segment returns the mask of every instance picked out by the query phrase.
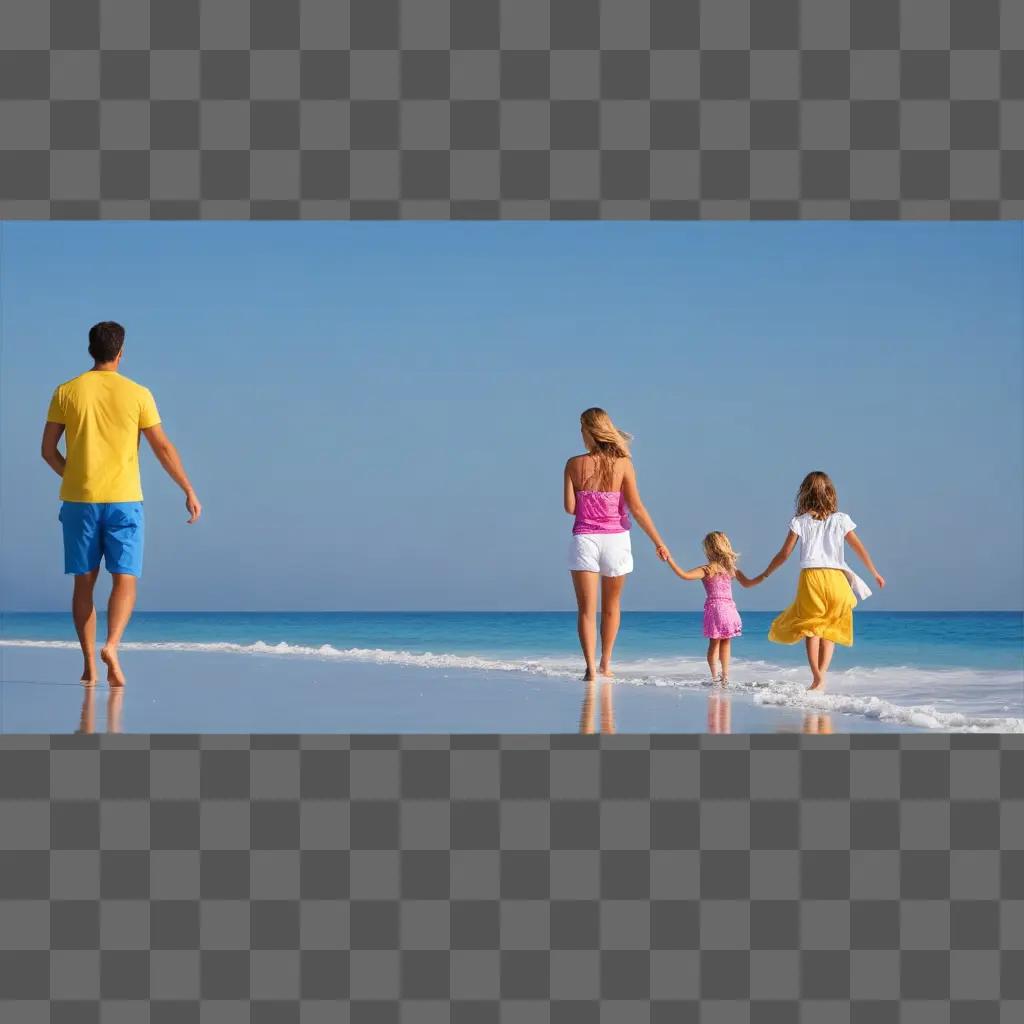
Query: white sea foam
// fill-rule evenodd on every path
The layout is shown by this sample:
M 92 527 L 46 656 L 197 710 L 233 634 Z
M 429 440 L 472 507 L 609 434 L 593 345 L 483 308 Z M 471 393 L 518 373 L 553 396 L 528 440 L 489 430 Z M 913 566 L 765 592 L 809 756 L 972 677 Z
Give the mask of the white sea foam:
M 828 692 L 819 694 L 806 691 L 807 670 L 753 660 L 733 660 L 729 690 L 749 695 L 756 703 L 812 711 L 857 715 L 891 724 L 942 731 L 1024 733 L 1024 676 L 1019 672 L 982 669 L 929 669 L 911 666 L 855 667 L 830 674 Z M 579 678 L 579 657 L 546 656 L 529 659 L 506 659 L 463 654 L 288 644 L 172 641 L 168 642 L 128 642 L 121 645 L 126 650 L 302 657 L 323 660 L 446 670 L 521 673 L 558 678 Z M 703 659 L 647 659 L 618 662 L 615 677 L 620 684 L 697 689 L 707 685 L 708 671 Z M 76 643 L 65 641 L 0 639 L 0 647 L 77 649 Z

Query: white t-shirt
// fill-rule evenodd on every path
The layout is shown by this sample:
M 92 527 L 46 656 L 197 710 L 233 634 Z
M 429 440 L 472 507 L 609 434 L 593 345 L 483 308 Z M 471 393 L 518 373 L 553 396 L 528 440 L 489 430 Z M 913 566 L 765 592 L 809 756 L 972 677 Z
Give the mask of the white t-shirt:
M 844 539 L 847 533 L 857 528 L 851 518 L 843 512 L 835 512 L 823 520 L 815 519 L 810 513 L 805 513 L 792 519 L 789 525 L 790 531 L 799 536 L 801 547 L 800 568 L 845 568 Z

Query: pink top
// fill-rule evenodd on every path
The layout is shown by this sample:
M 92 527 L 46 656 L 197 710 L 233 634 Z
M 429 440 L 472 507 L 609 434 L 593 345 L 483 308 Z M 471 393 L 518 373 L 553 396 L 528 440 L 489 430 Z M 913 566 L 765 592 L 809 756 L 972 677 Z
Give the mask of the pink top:
M 732 577 L 725 573 L 716 573 L 715 575 L 703 577 L 703 583 L 706 593 L 706 601 L 733 601 L 732 588 Z
M 572 534 L 606 534 L 626 532 L 630 529 L 630 521 L 625 499 L 621 491 L 614 492 L 579 490 L 576 494 L 575 521 Z

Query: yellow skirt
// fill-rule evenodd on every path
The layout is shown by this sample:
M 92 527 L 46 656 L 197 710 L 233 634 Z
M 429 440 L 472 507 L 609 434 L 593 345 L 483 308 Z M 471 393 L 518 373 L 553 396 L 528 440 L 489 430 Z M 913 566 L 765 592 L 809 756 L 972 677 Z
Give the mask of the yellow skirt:
M 769 640 L 781 644 L 795 644 L 805 637 L 820 637 L 845 646 L 853 646 L 853 610 L 857 602 L 846 575 L 839 569 L 803 569 L 800 574 L 795 601 L 773 621 L 768 634 Z

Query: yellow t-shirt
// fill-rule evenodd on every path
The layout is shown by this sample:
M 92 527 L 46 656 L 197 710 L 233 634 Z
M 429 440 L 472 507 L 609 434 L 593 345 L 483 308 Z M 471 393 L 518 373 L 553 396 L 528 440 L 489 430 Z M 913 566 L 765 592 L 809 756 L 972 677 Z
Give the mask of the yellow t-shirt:
M 153 396 L 148 389 L 114 371 L 92 370 L 60 385 L 54 391 L 47 415 L 47 421 L 64 425 L 66 429 L 66 465 L 59 497 L 64 501 L 105 503 L 142 501 L 138 454 L 140 431 L 160 424 L 160 419 Z

